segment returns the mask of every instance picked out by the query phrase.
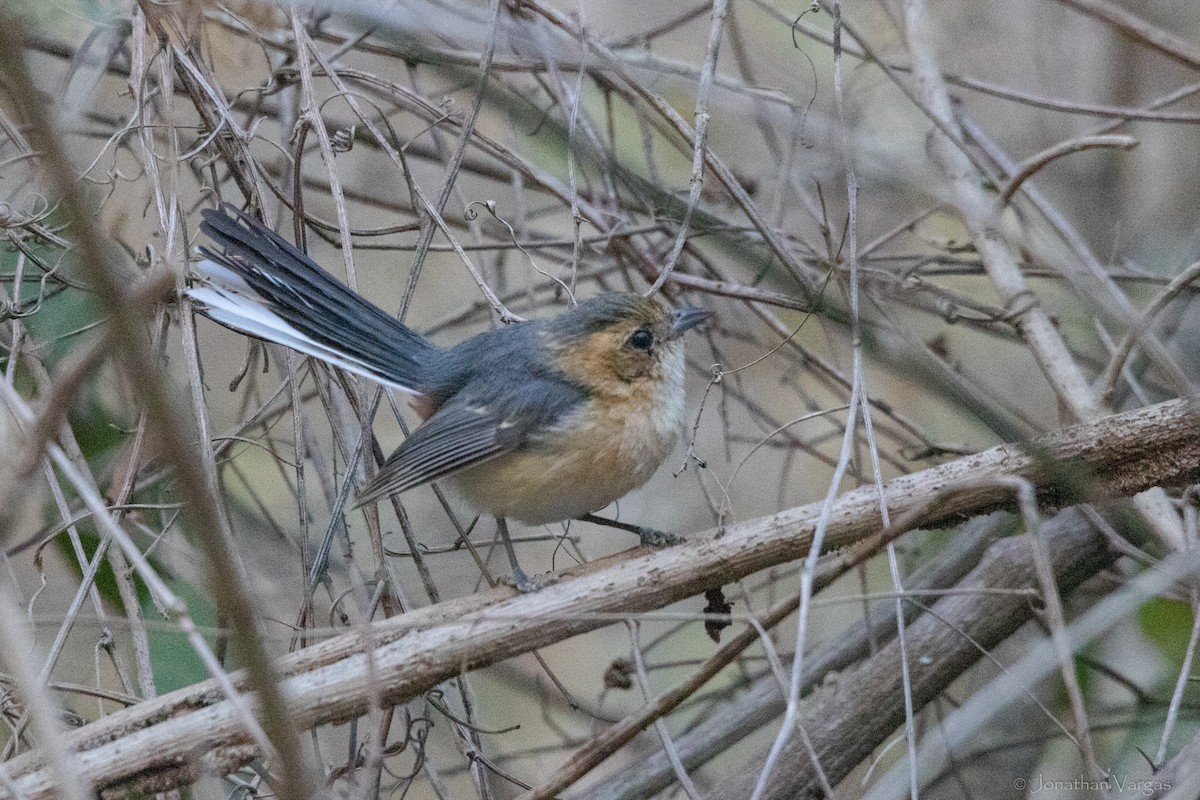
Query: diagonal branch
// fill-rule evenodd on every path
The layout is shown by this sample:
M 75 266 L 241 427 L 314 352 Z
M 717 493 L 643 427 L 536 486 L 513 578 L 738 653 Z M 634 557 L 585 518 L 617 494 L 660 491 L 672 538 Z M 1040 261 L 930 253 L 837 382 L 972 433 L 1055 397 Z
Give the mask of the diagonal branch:
M 338 636 L 278 662 L 294 723 L 305 729 L 362 715 L 372 694 L 393 705 L 417 697 L 442 680 L 695 595 L 706 589 L 791 560 L 808 549 L 821 504 L 811 504 L 731 527 L 722 538 L 699 537 L 687 544 L 656 552 L 639 550 L 594 562 L 566 574 L 561 582 L 531 595 L 512 596 L 511 590 L 494 590 L 438 604 L 372 625 L 373 664 L 362 654 L 360 633 Z M 1024 446 L 1005 445 L 891 481 L 886 488 L 893 514 L 908 527 L 940 525 L 1011 504 L 1011 493 L 997 478 L 1017 476 L 1035 485 L 1040 503 L 1063 504 L 1130 495 L 1156 485 L 1176 485 L 1200 479 L 1200 430 L 1189 402 L 1176 400 L 1058 431 Z M 146 702 L 79 729 L 68 740 L 79 752 L 80 771 L 99 787 L 128 788 L 182 784 L 200 773 L 199 758 L 209 756 L 224 765 L 254 756 L 235 709 L 210 681 Z M 841 548 L 880 532 L 875 487 L 866 487 L 844 494 L 836 504 L 827 533 L 828 547 Z M 54 787 L 39 751 L 8 762 L 13 781 L 30 800 L 53 797 Z
M 961 590 L 942 599 L 904 632 L 908 651 L 913 655 L 913 702 L 919 709 L 934 699 L 975 662 L 1035 615 L 1035 608 L 1020 590 L 1037 585 L 1029 535 L 1004 539 L 991 547 L 977 568 L 957 587 Z M 828 780 L 839 783 L 904 723 L 906 712 L 900 684 L 899 639 L 895 639 L 873 656 L 840 674 L 837 681 L 815 693 L 801 710 L 801 727 L 807 732 Z M 1114 555 L 1080 512 L 1071 509 L 1046 525 L 1043 533 L 1048 561 L 1065 593 L 1113 562 Z M 770 800 L 820 795 L 820 785 L 810 757 L 795 736 L 788 744 L 764 796 Z M 714 787 L 708 798 L 747 797 L 760 773 L 759 759 L 754 761 Z M 902 780 L 904 797 L 910 795 L 907 776 Z

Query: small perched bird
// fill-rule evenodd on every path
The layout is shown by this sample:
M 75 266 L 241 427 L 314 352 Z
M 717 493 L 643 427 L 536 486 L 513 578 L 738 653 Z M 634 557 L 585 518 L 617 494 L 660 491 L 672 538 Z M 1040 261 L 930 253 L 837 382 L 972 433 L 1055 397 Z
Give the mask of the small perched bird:
M 711 317 L 711 312 L 696 308 L 667 309 L 658 300 L 618 292 L 597 296 L 560 315 L 489 330 L 450 347 L 440 347 L 353 292 L 275 232 L 248 215 L 227 207 L 204 211 L 201 229 L 219 249 L 199 248 L 204 258 L 196 267 L 202 281 L 187 292 L 206 316 L 229 328 L 288 347 L 415 396 L 414 407 L 423 420 L 357 496 L 361 506 L 439 479 L 450 479 L 473 506 L 498 517 L 518 588 L 533 586 L 517 564 L 502 519 L 511 518 L 535 524 L 582 518 L 605 523 L 593 513 L 644 484 L 672 451 L 682 424 L 684 407 L 684 357 L 682 335 Z M 615 523 L 643 534 L 643 541 L 656 542 L 655 532 Z

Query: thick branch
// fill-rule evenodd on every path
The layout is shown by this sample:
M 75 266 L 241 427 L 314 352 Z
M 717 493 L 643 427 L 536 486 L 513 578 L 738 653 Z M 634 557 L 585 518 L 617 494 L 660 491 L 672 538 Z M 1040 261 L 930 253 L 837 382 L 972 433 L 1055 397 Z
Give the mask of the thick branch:
M 372 625 L 373 669 L 369 669 L 357 632 L 332 639 L 279 661 L 284 690 L 297 725 L 307 728 L 352 718 L 365 712 L 371 694 L 395 705 L 417 696 L 459 672 L 492 664 L 605 625 L 617 617 L 660 608 L 709 588 L 797 558 L 808 546 L 820 506 L 816 503 L 734 526 L 721 538 L 701 537 L 690 543 L 658 552 L 635 551 L 588 564 L 564 576 L 561 582 L 532 595 L 512 596 L 510 590 L 493 590 L 429 607 Z M 1177 485 L 1200 479 L 1200 428 L 1188 402 L 1177 400 L 1068 428 L 1024 446 L 1006 445 L 894 480 L 885 487 L 893 516 L 927 528 L 1009 505 L 1011 491 L 997 485 L 997 476 L 1020 476 L 1037 486 L 1042 501 L 1055 504 L 1127 496 L 1155 485 Z M 193 772 L 195 759 L 216 749 L 226 752 L 250 742 L 231 703 L 223 699 L 213 682 L 205 682 L 115 714 L 72 733 L 69 743 L 79 751 L 80 771 L 100 787 L 140 785 L 169 771 L 180 784 Z M 849 491 L 837 503 L 827 535 L 830 547 L 843 547 L 879 531 L 874 488 Z M 37 751 L 8 762 L 9 773 L 26 798 L 50 798 L 55 789 Z
M 1038 586 L 1028 536 L 1007 538 L 993 545 L 979 565 L 959 586 L 961 592 L 944 598 L 905 631 L 911 671 L 914 708 L 920 709 L 939 695 L 983 655 L 1035 615 L 1035 605 L 1020 590 Z M 836 784 L 904 724 L 905 708 L 898 640 L 893 640 L 876 655 L 839 675 L 837 681 L 814 695 L 803 710 L 799 724 L 803 727 L 829 781 Z M 1071 509 L 1044 526 L 1041 534 L 1064 594 L 1111 563 L 1115 557 L 1080 512 Z M 790 742 L 763 797 L 772 799 L 822 797 L 822 792 L 807 750 L 797 737 Z M 758 779 L 762 758 L 716 786 L 708 796 L 712 798 L 749 797 Z
M 786 699 L 776 676 L 765 672 L 750 687 L 737 695 L 736 702 L 677 736 L 674 742 L 681 763 L 690 774 L 729 750 L 729 743 L 743 741 L 786 711 Z M 976 567 L 990 545 L 1012 528 L 1012 515 L 998 513 L 979 517 L 957 528 L 955 535 L 932 558 L 904 579 L 904 590 L 919 599 L 925 590 L 946 589 L 959 583 Z M 800 691 L 806 695 L 821 685 L 828 676 L 858 664 L 895 636 L 897 618 L 892 604 L 877 603 L 867 617 L 805 655 L 806 666 Z M 677 780 L 671 762 L 661 750 L 589 787 L 576 800 L 620 800 L 655 796 Z M 910 624 L 924 609 L 910 603 L 904 605 L 906 626 Z

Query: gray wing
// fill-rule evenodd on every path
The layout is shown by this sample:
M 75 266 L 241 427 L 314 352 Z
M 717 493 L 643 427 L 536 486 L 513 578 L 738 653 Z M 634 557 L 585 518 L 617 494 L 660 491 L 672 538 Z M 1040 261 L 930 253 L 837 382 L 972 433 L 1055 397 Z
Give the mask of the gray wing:
M 515 451 L 549 433 L 586 399 L 586 390 L 557 376 L 537 375 L 530 369 L 513 368 L 510 364 L 508 369 L 496 369 L 456 394 L 415 430 L 387 460 L 379 472 L 358 495 L 357 505 L 364 505 L 445 477 Z
M 536 425 L 536 420 L 528 415 L 512 416 L 500 419 L 484 406 L 452 402 L 437 412 L 413 432 L 387 460 L 380 470 L 358 495 L 357 505 L 368 504 L 478 465 L 519 448 Z

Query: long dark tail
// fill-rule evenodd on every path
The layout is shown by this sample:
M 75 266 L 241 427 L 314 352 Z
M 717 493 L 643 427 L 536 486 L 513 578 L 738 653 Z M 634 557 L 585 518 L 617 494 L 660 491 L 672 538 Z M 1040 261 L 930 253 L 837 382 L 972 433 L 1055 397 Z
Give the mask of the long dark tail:
M 410 392 L 419 392 L 438 347 L 349 289 L 279 235 L 251 217 L 227 205 L 218 210 L 204 210 L 201 229 L 220 249 L 199 248 L 205 259 L 194 266 L 205 282 L 188 290 L 188 295 L 199 303 L 204 314 L 224 326 L 295 349 L 362 376 Z

